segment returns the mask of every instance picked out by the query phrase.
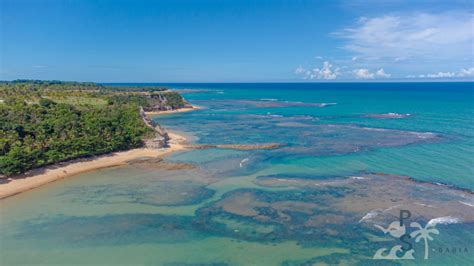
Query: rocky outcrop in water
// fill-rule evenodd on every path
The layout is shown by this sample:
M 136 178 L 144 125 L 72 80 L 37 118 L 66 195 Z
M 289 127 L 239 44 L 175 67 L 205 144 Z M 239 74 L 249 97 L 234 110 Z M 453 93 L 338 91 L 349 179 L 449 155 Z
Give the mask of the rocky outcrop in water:
M 154 130 L 154 137 L 144 140 L 145 146 L 148 148 L 158 149 L 160 148 L 169 147 L 168 142 L 170 138 L 167 132 L 166 131 L 160 124 L 156 123 L 146 115 L 144 109 L 140 105 L 140 115 L 146 125 Z
M 138 165 L 150 168 L 153 168 L 165 170 L 186 170 L 195 169 L 196 167 L 195 165 L 188 163 L 176 162 L 172 162 L 164 161 L 163 158 L 147 157 L 141 157 L 143 158 L 139 158 L 132 160 L 126 162 L 130 165 Z

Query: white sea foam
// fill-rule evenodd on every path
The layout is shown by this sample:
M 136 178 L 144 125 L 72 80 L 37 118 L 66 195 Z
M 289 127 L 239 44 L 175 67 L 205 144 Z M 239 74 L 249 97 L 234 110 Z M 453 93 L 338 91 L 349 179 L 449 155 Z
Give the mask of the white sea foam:
M 259 100 L 263 101 L 278 101 L 278 99 L 270 98 L 263 98 Z
M 367 220 L 371 219 L 377 216 L 380 212 L 380 210 L 373 210 L 369 212 L 363 217 L 359 220 L 359 223 L 364 221 Z
M 397 208 L 401 205 L 396 205 L 392 206 L 382 211 L 385 212 L 389 211 L 395 208 Z
M 460 203 L 470 207 L 474 207 L 474 203 L 470 202 L 472 203 L 461 201 L 457 201 Z
M 357 176 L 351 176 L 351 179 L 362 180 L 367 179 L 367 177 Z
M 378 131 L 380 132 L 389 131 L 388 129 L 380 128 L 363 127 L 362 127 L 361 127 L 362 129 L 372 131 Z
M 336 105 L 338 103 L 320 103 L 320 106 L 323 107 L 332 105 Z
M 387 113 L 379 114 L 371 114 L 365 115 L 366 117 L 379 118 L 403 118 L 411 116 L 412 115 L 408 113 L 404 114 L 397 113 L 391 112 Z
M 243 159 L 240 163 L 240 168 L 242 168 L 244 163 L 248 162 L 249 160 L 250 159 L 247 158 Z
M 414 202 L 414 204 L 421 206 L 433 208 L 437 208 L 434 206 L 422 203 Z
M 425 139 L 431 138 L 436 136 L 436 134 L 431 132 L 409 132 L 412 134 L 416 135 L 418 138 Z
M 294 180 L 282 178 L 277 178 L 276 180 L 280 182 L 294 182 L 294 183 L 298 182 L 298 180 Z
M 281 115 L 276 115 L 272 114 L 269 112 L 267 112 L 267 116 L 274 117 L 284 117 Z
M 456 217 L 448 216 L 443 216 L 445 217 L 441 217 L 435 218 L 430 220 L 427 225 L 430 226 L 435 226 L 438 224 L 455 224 L 460 222 L 460 219 Z
M 407 114 L 393 113 L 391 112 L 386 114 L 385 113 L 386 117 L 395 118 L 402 118 L 410 116 L 412 114 L 406 113 Z

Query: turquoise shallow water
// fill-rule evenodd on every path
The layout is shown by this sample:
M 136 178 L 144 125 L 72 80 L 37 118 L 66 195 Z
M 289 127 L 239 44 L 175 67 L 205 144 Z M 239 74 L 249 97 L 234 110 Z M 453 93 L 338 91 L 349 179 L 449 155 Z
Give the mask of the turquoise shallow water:
M 280 143 L 277 149 L 247 151 L 224 149 L 195 150 L 173 154 L 167 161 L 192 163 L 196 168 L 179 170 L 164 170 L 149 164 L 135 164 L 80 175 L 1 201 L 1 265 L 44 264 L 208 265 L 306 265 L 316 263 L 355 265 L 408 264 L 473 265 L 474 197 L 470 191 L 474 190 L 474 83 L 331 83 L 325 84 L 168 84 L 173 88 L 182 90 L 186 98 L 203 109 L 196 111 L 154 118 L 167 128 L 192 135 L 192 141 L 199 144 L 235 144 Z M 411 222 L 417 222 L 423 225 L 441 216 L 443 221 L 435 226 L 440 232 L 429 242 L 430 258 L 423 260 L 424 245 L 412 239 L 415 260 L 403 261 L 371 260 L 377 249 L 400 244 L 400 240 L 380 231 L 374 225 L 387 226 L 398 219 L 400 208 L 412 212 Z
M 346 164 L 349 170 L 366 170 L 387 172 L 408 175 L 421 180 L 446 183 L 473 190 L 474 156 L 474 83 L 390 83 L 362 84 L 341 83 L 335 84 L 216 84 L 174 86 L 186 88 L 200 88 L 214 90 L 216 93 L 184 94 L 198 104 L 209 105 L 211 110 L 218 109 L 224 114 L 229 114 L 230 121 L 239 114 L 281 115 L 286 117 L 297 116 L 311 116 L 319 120 L 314 122 L 321 124 L 339 124 L 411 131 L 440 133 L 446 139 L 430 145 L 406 146 L 374 151 L 370 153 L 359 153 L 342 157 L 324 158 L 306 158 L 305 163 L 313 159 L 315 165 L 332 161 L 336 164 Z M 255 108 L 243 109 L 228 107 L 215 107 L 217 99 L 235 99 L 248 100 L 273 99 L 281 102 L 306 103 L 338 103 L 322 109 L 312 106 L 292 106 L 272 108 Z M 381 119 L 366 117 L 364 115 L 389 113 L 410 114 L 406 119 Z M 164 120 L 165 123 L 187 127 L 187 119 L 191 120 L 195 117 L 186 117 L 183 124 L 180 120 Z M 206 124 L 201 127 L 206 131 Z

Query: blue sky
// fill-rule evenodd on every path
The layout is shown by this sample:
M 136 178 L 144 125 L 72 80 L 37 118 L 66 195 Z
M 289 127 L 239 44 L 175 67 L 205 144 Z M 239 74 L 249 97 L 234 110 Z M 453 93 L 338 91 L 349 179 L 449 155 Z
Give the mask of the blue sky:
M 471 1 L 400 1 L 396 0 L 376 1 L 367 0 L 337 1 L 237 1 L 130 1 L 117 0 L 103 1 L 0 0 L 0 79 L 7 80 L 20 78 L 110 82 L 257 82 L 314 81 L 447 80 L 474 79 L 474 8 Z

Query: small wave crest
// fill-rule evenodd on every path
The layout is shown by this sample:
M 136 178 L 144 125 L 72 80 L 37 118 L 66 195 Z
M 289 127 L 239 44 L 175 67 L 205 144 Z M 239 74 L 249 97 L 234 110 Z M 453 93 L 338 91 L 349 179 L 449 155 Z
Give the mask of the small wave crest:
M 279 118 L 284 117 L 281 115 L 271 114 L 270 112 L 267 112 L 267 116 Z
M 365 221 L 365 220 L 369 220 L 377 216 L 380 212 L 380 210 L 373 210 L 369 212 L 359 220 L 359 223 Z
M 430 220 L 427 225 L 430 226 L 435 226 L 439 224 L 455 224 L 460 222 L 460 219 L 456 217 L 450 216 L 443 216 L 445 217 L 441 217 L 435 218 Z
M 362 180 L 367 179 L 367 177 L 359 176 L 352 176 L 350 177 L 351 179 Z
M 338 103 L 320 103 L 319 106 L 321 107 L 323 107 L 335 105 Z
M 411 116 L 411 114 L 409 113 L 402 114 L 400 113 L 388 112 L 390 113 L 376 114 L 371 114 L 365 115 L 365 117 L 380 118 L 405 118 Z
M 409 132 L 412 134 L 418 137 L 419 138 L 423 139 L 427 139 L 431 138 L 436 137 L 436 134 L 431 132 Z
M 459 203 L 463 204 L 470 207 L 474 207 L 474 203 L 472 202 L 459 201 Z
M 240 168 L 242 168 L 245 163 L 249 161 L 249 158 L 246 158 L 242 160 L 239 165 L 240 165 Z

